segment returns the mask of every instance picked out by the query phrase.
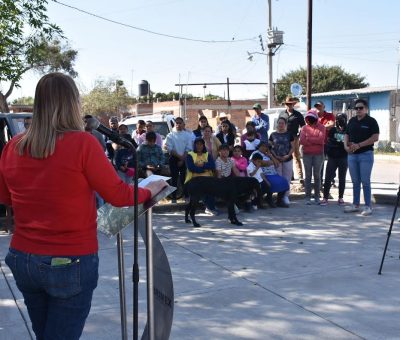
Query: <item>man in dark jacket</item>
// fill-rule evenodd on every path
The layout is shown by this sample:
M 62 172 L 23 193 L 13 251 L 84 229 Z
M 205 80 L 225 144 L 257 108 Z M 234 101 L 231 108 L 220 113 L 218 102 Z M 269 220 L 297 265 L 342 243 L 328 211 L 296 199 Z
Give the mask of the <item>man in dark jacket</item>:
M 303 171 L 300 153 L 299 148 L 299 129 L 305 125 L 305 121 L 303 115 L 298 111 L 294 109 L 294 105 L 298 102 L 295 98 L 287 97 L 285 101 L 286 111 L 279 115 L 287 120 L 287 131 L 293 135 L 294 141 L 294 150 L 293 155 L 295 162 L 297 170 L 297 174 L 299 179 L 302 184 L 304 183 Z

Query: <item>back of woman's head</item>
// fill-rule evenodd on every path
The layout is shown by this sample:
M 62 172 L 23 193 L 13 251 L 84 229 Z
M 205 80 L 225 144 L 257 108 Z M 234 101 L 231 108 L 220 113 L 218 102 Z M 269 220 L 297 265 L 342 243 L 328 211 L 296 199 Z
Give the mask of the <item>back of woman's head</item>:
M 79 131 L 83 130 L 83 123 L 81 115 L 79 92 L 72 78 L 67 75 L 60 73 L 51 73 L 42 77 L 39 81 L 36 88 L 34 103 L 32 123 L 31 127 L 21 139 L 17 146 L 19 154 L 23 154 L 26 148 L 33 158 L 45 158 L 54 153 L 56 141 L 64 132 L 73 131 Z
M 347 117 L 346 113 L 338 113 L 336 116 L 336 127 L 340 129 L 345 130 L 347 126 Z

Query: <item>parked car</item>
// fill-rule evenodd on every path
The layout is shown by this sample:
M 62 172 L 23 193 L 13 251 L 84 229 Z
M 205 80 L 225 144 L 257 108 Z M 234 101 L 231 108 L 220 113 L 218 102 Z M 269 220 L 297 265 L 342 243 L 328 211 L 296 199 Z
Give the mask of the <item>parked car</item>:
M 138 120 L 151 121 L 153 122 L 155 132 L 159 133 L 164 141 L 167 134 L 172 130 L 175 125 L 175 116 L 171 113 L 153 113 L 155 114 L 150 114 L 128 117 L 122 120 L 119 124 L 124 124 L 128 126 L 128 130 L 130 134 L 136 129 L 136 125 Z
M 32 113 L 0 113 L 0 143 L 1 148 L 14 136 L 21 132 L 25 131 L 24 122 L 24 118 L 32 118 Z
M 281 113 L 283 113 L 287 110 L 286 109 L 285 107 L 278 107 L 280 108 L 276 108 L 266 109 L 262 111 L 267 114 L 268 114 L 270 123 L 270 132 L 275 131 L 277 127 L 277 121 Z M 307 111 L 308 110 L 301 108 L 297 108 L 296 106 L 295 110 L 300 112 L 304 117 Z
M 138 120 L 148 121 L 152 121 L 154 127 L 154 131 L 160 134 L 163 141 L 165 140 L 167 134 L 172 131 L 172 130 L 175 125 L 175 116 L 171 113 L 164 113 L 159 113 L 141 115 L 132 117 L 128 117 L 122 120 L 119 124 L 124 124 L 128 126 L 128 131 L 131 135 L 136 128 Z M 164 150 L 164 159 L 165 163 L 161 174 L 168 176 L 170 174 L 168 165 L 169 161 L 169 153 Z
M 0 155 L 3 148 L 8 141 L 13 137 L 19 133 L 25 131 L 24 122 L 24 118 L 32 118 L 32 113 L 0 113 Z M 12 222 L 11 219 L 11 212 L 9 211 L 7 215 L 10 217 L 6 220 L 6 229 L 10 230 Z M 3 217 L 6 215 L 6 208 L 4 205 L 0 205 L 0 216 Z

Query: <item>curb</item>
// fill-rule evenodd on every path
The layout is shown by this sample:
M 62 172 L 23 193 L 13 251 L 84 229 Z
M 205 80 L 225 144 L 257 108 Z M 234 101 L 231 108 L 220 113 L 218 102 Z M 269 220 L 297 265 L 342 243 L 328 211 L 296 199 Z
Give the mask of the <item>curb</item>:
M 152 210 L 156 213 L 166 213 L 171 212 L 184 211 L 186 204 L 185 202 L 181 202 L 177 203 L 167 203 L 154 206 Z M 372 201 L 374 204 L 387 205 L 395 205 L 397 197 L 396 194 L 376 194 L 372 193 Z M 290 201 L 296 201 L 301 200 L 305 198 L 304 191 L 299 193 L 294 193 L 290 195 Z M 348 201 L 351 201 L 351 195 L 348 195 Z

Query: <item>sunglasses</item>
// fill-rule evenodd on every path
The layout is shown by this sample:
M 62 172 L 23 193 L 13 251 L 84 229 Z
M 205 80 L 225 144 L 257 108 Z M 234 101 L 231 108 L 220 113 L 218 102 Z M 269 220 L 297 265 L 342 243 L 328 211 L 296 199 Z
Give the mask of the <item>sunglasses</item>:
M 357 106 L 356 105 L 355 110 L 363 110 L 364 108 L 364 106 Z

